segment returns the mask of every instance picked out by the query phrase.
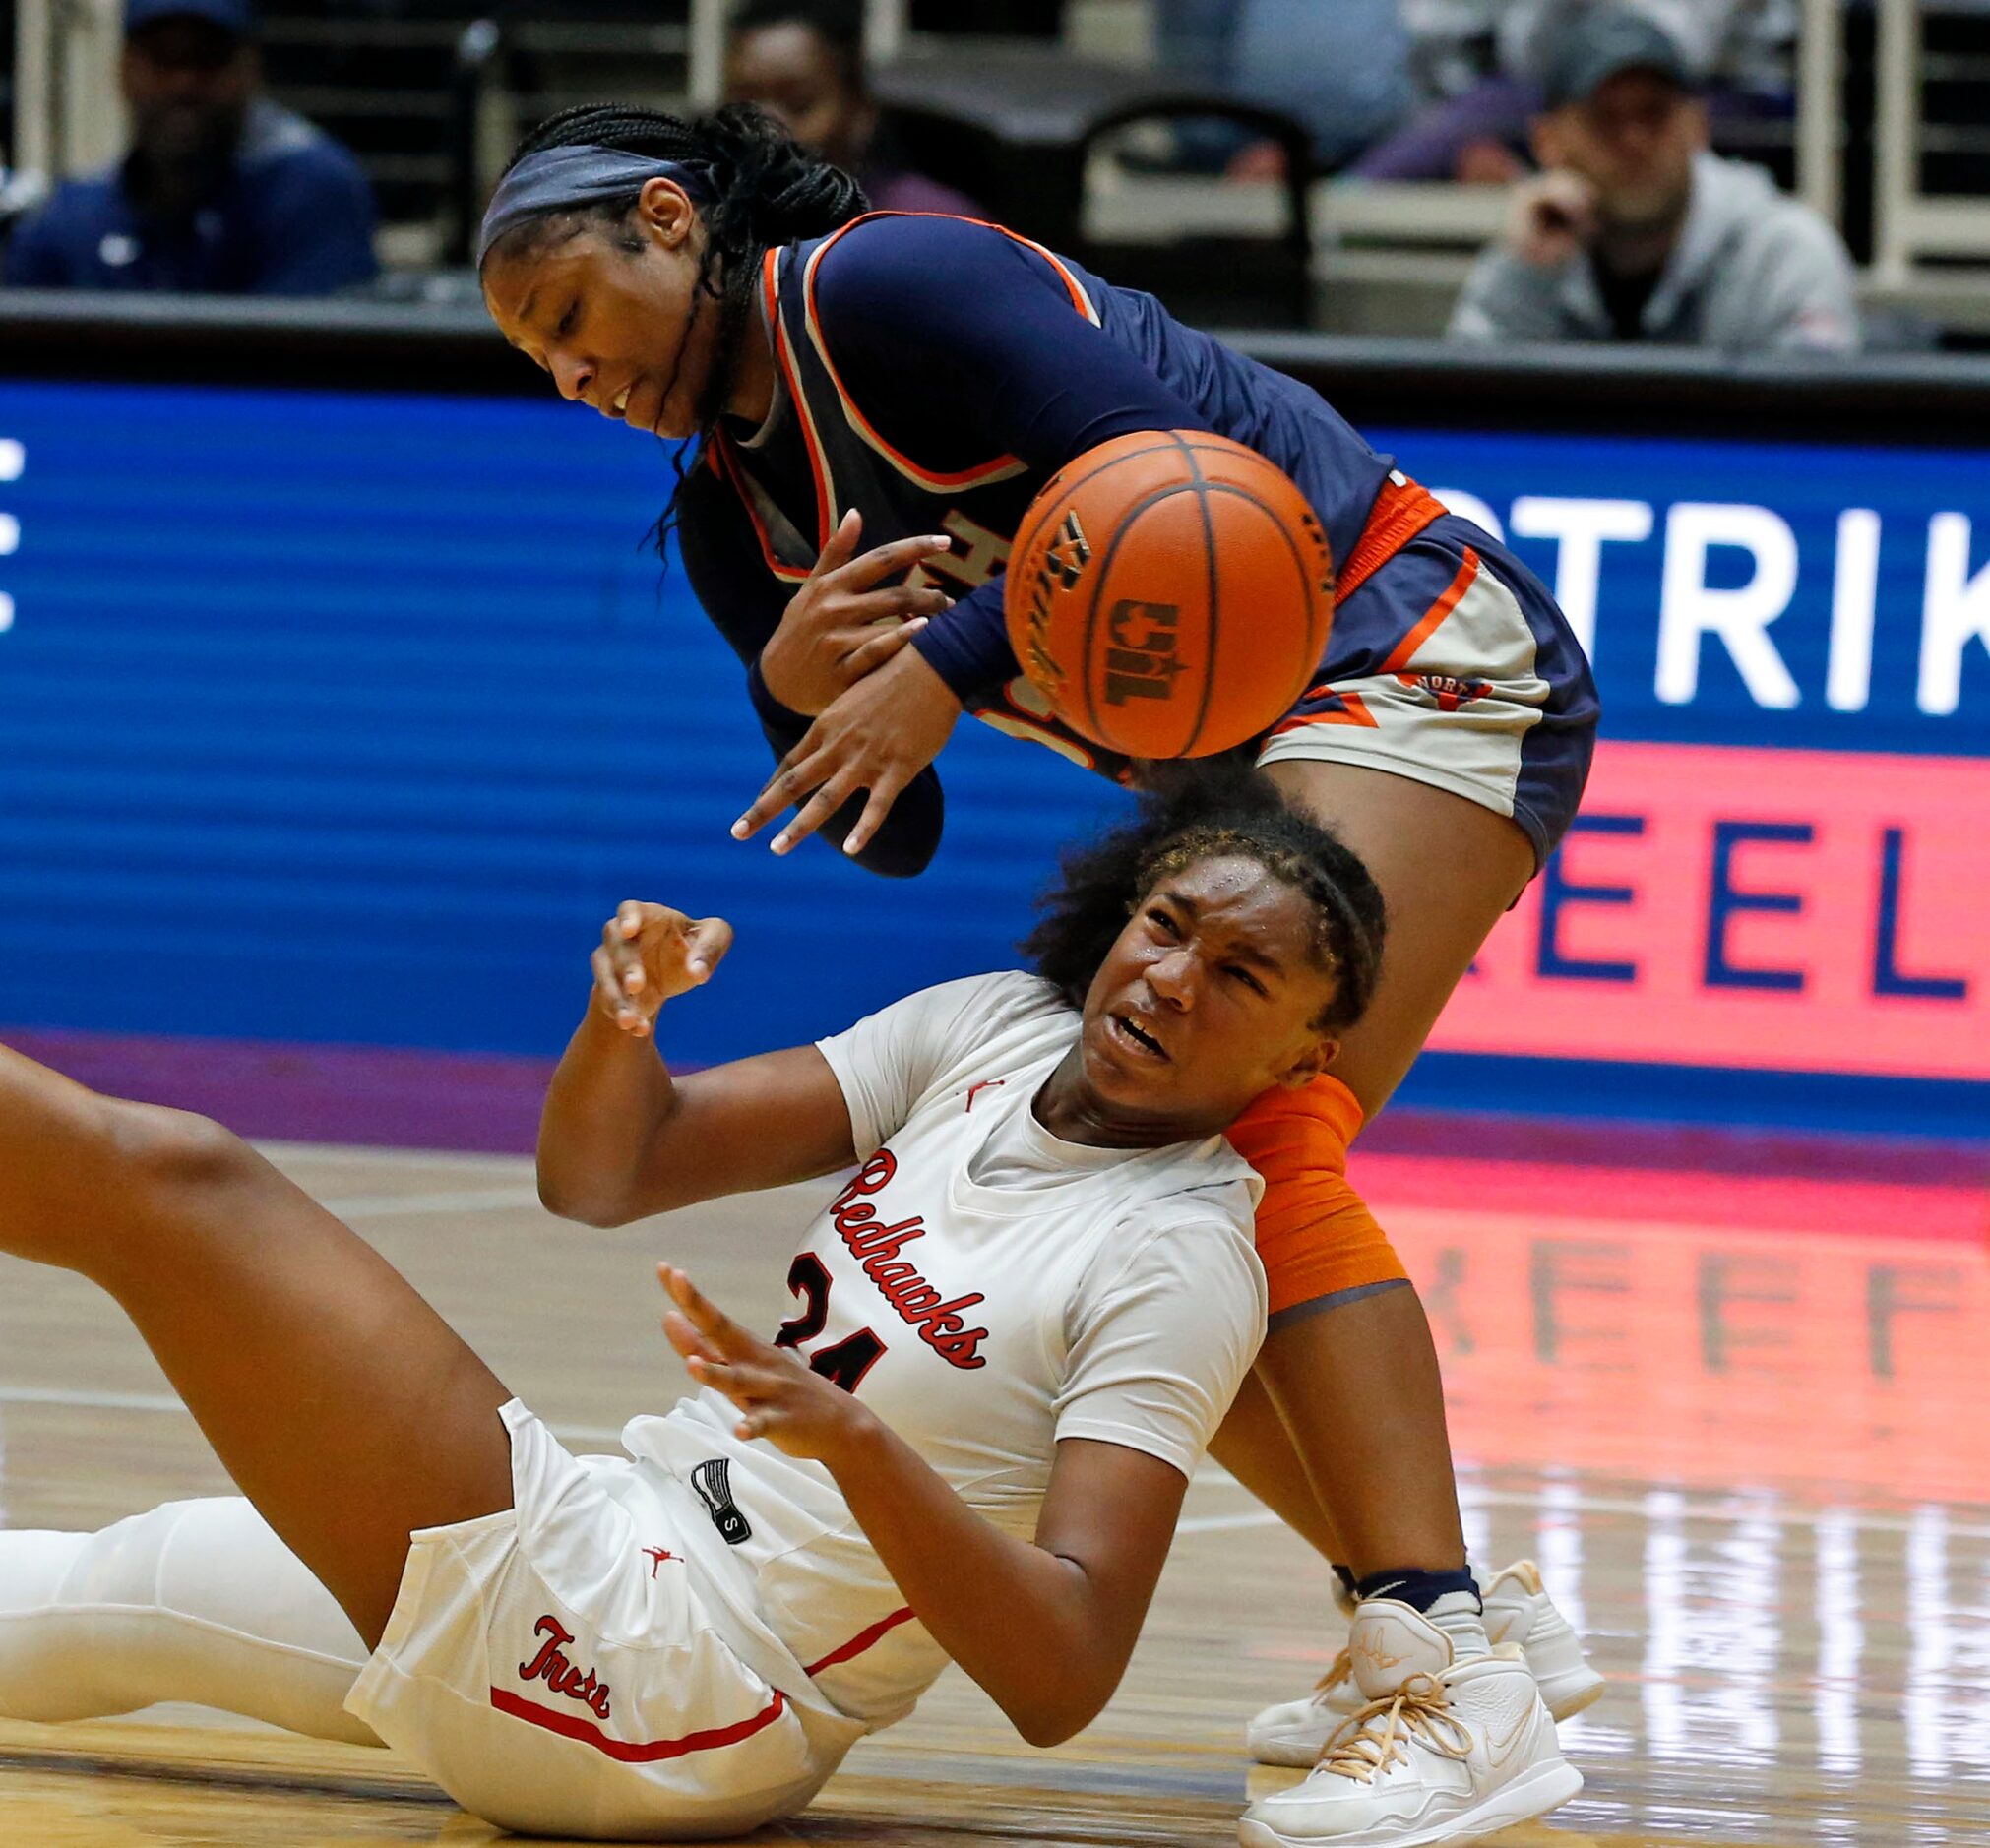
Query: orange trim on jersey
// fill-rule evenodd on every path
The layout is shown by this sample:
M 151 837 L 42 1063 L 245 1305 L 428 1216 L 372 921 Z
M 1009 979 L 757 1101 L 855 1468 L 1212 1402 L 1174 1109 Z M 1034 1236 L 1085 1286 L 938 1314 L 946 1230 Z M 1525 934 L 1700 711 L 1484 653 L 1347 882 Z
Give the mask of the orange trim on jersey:
M 1275 736 L 1310 725 L 1331 724 L 1349 724 L 1369 728 L 1380 728 L 1379 722 L 1370 711 L 1362 695 L 1351 691 L 1337 691 L 1330 686 L 1311 690 L 1306 698 L 1335 697 L 1341 702 L 1343 710 L 1312 714 L 1298 714 L 1287 718 L 1275 727 L 1271 735 Z
M 807 1666 L 804 1671 L 811 1679 L 822 1672 L 845 1662 L 865 1652 L 893 1630 L 914 1618 L 914 1611 L 909 1607 L 902 1607 L 859 1632 L 848 1641 L 818 1661 Z
M 591 1747 L 607 1756 L 625 1763 L 654 1763 L 735 1744 L 759 1732 L 778 1718 L 786 1706 L 786 1695 L 776 1690 L 772 1702 L 758 1713 L 733 1725 L 693 1733 L 676 1740 L 642 1743 L 615 1740 L 580 1716 L 544 1707 L 494 1685 L 490 1691 L 491 1705 L 497 1710 L 540 1728 Z
M 1256 1244 L 1267 1275 L 1270 1313 L 1275 1314 L 1340 1291 L 1403 1278 L 1403 1266 L 1381 1228 L 1345 1176 L 1347 1151 L 1365 1117 L 1349 1088 L 1329 1075 L 1297 1089 L 1276 1088 L 1259 1096 L 1226 1134 L 1231 1146 L 1262 1178 L 1266 1186 L 1256 1215 Z
M 1336 600 L 1346 600 L 1379 568 L 1447 512 L 1444 504 L 1413 480 L 1392 476 L 1385 481 L 1371 509 L 1355 549 L 1338 573 Z
M 1413 480 L 1393 475 L 1384 482 L 1352 554 L 1337 579 L 1336 602 L 1345 601 L 1380 568 L 1446 513 L 1443 503 Z M 1460 601 L 1480 565 L 1476 553 L 1466 548 L 1465 563 L 1447 591 L 1391 653 L 1380 671 L 1397 672 Z M 1310 688 L 1301 699 L 1338 698 L 1343 710 L 1293 714 L 1273 728 L 1273 736 L 1319 724 L 1350 724 L 1370 728 L 1380 727 L 1360 694 L 1337 690 L 1331 682 Z
M 769 249 L 764 262 L 763 278 L 767 316 L 773 335 L 776 355 L 784 375 L 803 434 L 816 491 L 818 519 L 818 551 L 828 543 L 837 524 L 834 508 L 834 488 L 827 458 L 806 398 L 800 386 L 789 338 L 779 310 L 778 249 Z
M 1463 549 L 1463 560 L 1451 585 L 1412 629 L 1404 635 L 1382 664 L 1381 672 L 1399 673 L 1407 668 L 1415 652 L 1457 607 L 1466 593 L 1480 569 L 1480 560 L 1475 550 L 1468 546 Z
M 810 575 L 808 568 L 785 563 L 777 555 L 754 496 L 742 476 L 726 434 L 719 429 L 712 448 L 714 469 L 729 482 L 745 510 L 769 570 L 779 579 L 791 583 L 804 583 Z
M 1026 463 L 1010 454 L 965 470 L 944 473 L 924 468 L 889 443 L 868 420 L 847 390 L 828 350 L 816 311 L 816 268 L 833 244 L 853 228 L 876 217 L 892 216 L 953 216 L 945 214 L 867 214 L 837 229 L 820 244 L 805 266 L 803 285 L 805 319 L 811 341 L 837 391 L 847 418 L 863 440 L 909 479 L 931 491 L 944 492 L 984 486 L 1026 471 Z M 987 221 L 964 217 L 962 221 L 994 230 L 1035 253 L 1051 266 L 1063 281 L 1076 309 L 1094 326 L 1100 325 L 1100 317 L 1079 279 L 1053 253 L 1031 240 Z

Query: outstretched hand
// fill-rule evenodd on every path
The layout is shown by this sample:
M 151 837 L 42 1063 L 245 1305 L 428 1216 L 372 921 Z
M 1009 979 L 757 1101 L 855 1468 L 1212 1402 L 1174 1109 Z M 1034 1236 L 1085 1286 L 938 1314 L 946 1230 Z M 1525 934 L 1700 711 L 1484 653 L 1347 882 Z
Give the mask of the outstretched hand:
M 662 1003 L 708 981 L 731 946 L 733 929 L 722 917 L 695 919 L 664 905 L 625 900 L 603 927 L 601 945 L 591 954 L 596 1005 L 624 1031 L 637 1038 L 650 1036 Z
M 731 831 L 735 839 L 746 840 L 792 804 L 798 811 L 771 843 L 775 854 L 784 854 L 816 832 L 859 791 L 869 791 L 869 800 L 841 845 L 850 856 L 861 852 L 882 826 L 898 796 L 940 754 L 964 707 L 917 650 L 908 647 L 841 693 L 811 725 Z
M 675 1307 L 663 1317 L 663 1330 L 696 1382 L 716 1388 L 741 1411 L 735 1431 L 742 1439 L 766 1438 L 788 1455 L 833 1463 L 872 1422 L 871 1415 L 846 1391 L 811 1370 L 790 1350 L 777 1348 L 746 1331 L 703 1296 L 684 1271 L 666 1263 L 658 1265 L 658 1276 Z
M 931 619 L 951 606 L 952 599 L 938 587 L 902 585 L 879 588 L 880 583 L 949 550 L 952 542 L 945 534 L 911 537 L 857 553 L 862 531 L 861 516 L 851 509 L 823 547 L 808 578 L 789 602 L 779 624 L 759 654 L 762 680 L 773 697 L 794 712 L 817 715 L 858 681 L 896 656 Z

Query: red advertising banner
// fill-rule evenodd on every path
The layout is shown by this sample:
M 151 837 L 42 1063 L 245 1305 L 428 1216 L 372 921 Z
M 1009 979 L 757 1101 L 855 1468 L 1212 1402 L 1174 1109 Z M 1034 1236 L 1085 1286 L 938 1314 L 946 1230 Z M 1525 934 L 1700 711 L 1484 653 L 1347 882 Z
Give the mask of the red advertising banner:
M 1498 929 L 1439 1024 L 1431 1045 L 1462 1052 L 1990 1081 L 1990 760 L 1627 742 L 1599 746 L 1583 813 L 1557 858 Z

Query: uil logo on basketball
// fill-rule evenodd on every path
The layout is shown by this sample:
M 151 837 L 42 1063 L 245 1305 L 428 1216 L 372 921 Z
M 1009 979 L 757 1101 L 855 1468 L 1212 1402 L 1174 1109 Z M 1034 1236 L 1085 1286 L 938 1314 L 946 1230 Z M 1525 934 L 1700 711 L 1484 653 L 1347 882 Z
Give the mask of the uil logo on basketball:
M 1186 669 L 1177 652 L 1179 609 L 1176 605 L 1124 598 L 1114 604 L 1108 618 L 1109 645 L 1104 657 L 1106 676 L 1103 697 L 1107 705 L 1120 705 L 1131 699 L 1169 699 L 1176 678 Z

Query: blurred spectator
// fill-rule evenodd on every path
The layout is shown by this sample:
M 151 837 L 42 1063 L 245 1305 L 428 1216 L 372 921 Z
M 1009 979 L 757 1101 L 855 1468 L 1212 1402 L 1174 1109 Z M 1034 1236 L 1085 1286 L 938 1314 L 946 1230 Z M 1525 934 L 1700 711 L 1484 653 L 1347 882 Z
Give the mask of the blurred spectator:
M 1593 0 L 1403 0 L 1414 42 L 1413 66 L 1432 101 L 1362 155 L 1352 171 L 1374 180 L 1452 180 L 1467 183 L 1509 183 L 1527 170 L 1522 153 L 1530 119 L 1541 107 L 1540 71 L 1558 34 Z M 1631 6 L 1670 35 L 1699 84 L 1715 125 L 1785 117 L 1792 111 L 1790 58 L 1798 25 L 1796 0 L 1630 0 Z M 1497 69 L 1480 76 L 1476 68 L 1488 53 L 1496 55 Z
M 1409 76 L 1409 37 L 1402 21 L 1401 0 L 1157 0 L 1156 37 L 1163 68 L 1189 85 L 1226 88 L 1242 99 L 1290 114 L 1312 130 L 1318 161 L 1329 170 L 1342 165 L 1401 120 L 1415 98 Z M 1225 153 L 1242 152 L 1231 170 L 1252 177 L 1272 176 L 1276 149 L 1233 136 Z
M 1632 339 L 1704 346 L 1731 353 L 1783 351 L 1851 352 L 1861 343 L 1850 261 L 1836 233 L 1809 208 L 1778 193 L 1759 169 L 1707 153 L 1708 116 L 1677 46 L 1648 18 L 1616 5 L 1587 7 L 1550 48 L 1543 72 L 1546 111 L 1532 123 L 1532 148 L 1545 172 L 1517 186 L 1507 239 L 1479 257 L 1457 307 L 1449 332 L 1454 339 L 1508 342 Z
M 305 296 L 365 282 L 376 275 L 371 190 L 354 157 L 314 126 L 262 95 L 250 0 L 128 0 L 120 79 L 132 125 L 132 148 L 121 161 L 100 174 L 66 182 L 17 230 L 6 251 L 5 279 L 14 286 Z
M 864 76 L 861 17 L 856 5 L 830 0 L 748 0 L 731 22 L 725 64 L 726 100 L 754 103 L 779 119 L 800 142 L 857 177 L 876 210 L 981 216 L 980 209 L 964 194 L 907 168 L 895 158 Z

